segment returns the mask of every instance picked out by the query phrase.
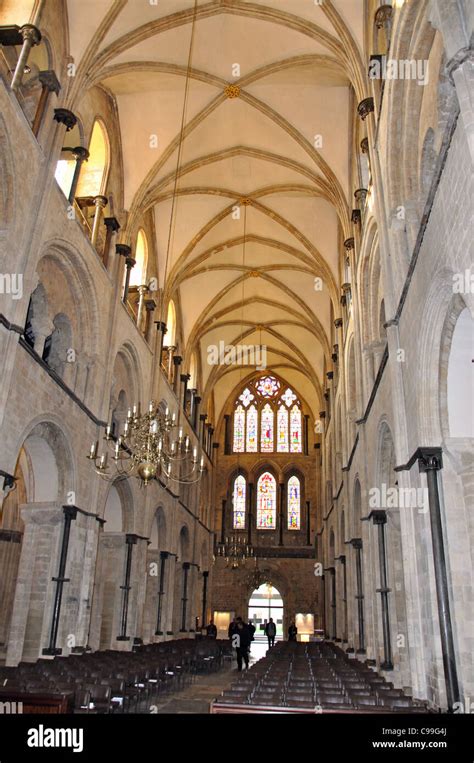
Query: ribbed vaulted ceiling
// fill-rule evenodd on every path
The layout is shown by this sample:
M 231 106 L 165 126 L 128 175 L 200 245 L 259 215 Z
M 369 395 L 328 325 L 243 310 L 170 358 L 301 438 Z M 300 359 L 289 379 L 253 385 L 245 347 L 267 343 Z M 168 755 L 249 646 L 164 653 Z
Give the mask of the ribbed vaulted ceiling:
M 101 85 L 113 94 L 117 102 L 123 151 L 124 199 L 130 233 L 145 209 L 153 210 L 161 283 L 181 304 L 187 361 L 195 348 L 200 354 L 205 397 L 213 389 L 217 417 L 228 397 L 251 369 L 207 365 L 207 347 L 217 343 L 266 345 L 268 366 L 294 386 L 316 413 L 320 409 L 324 356 L 330 356 L 330 302 L 337 316 L 339 307 L 341 242 L 349 235 L 349 165 L 353 100 L 363 97 L 361 67 L 363 0 L 268 0 L 219 0 L 198 2 L 193 26 L 195 0 L 117 0 L 68 1 L 71 53 L 79 70 L 69 94 L 70 105 L 77 101 L 79 87 Z M 165 264 L 186 84 L 187 101 L 171 242 L 165 282 Z M 237 97 L 228 97 L 227 85 L 239 85 Z M 158 136 L 158 147 L 150 148 L 150 135 Z M 314 289 L 317 276 L 323 279 L 323 290 Z

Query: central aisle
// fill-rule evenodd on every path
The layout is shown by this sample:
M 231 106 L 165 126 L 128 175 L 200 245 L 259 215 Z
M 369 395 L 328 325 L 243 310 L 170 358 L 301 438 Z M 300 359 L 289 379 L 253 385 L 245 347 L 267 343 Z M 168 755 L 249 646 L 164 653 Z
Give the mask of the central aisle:
M 209 714 L 210 702 L 220 695 L 222 691 L 226 690 L 235 679 L 238 674 L 235 653 L 232 662 L 227 664 L 220 672 L 196 676 L 195 682 L 178 694 L 166 698 L 164 702 L 157 704 L 158 714 Z M 251 665 L 266 655 L 267 644 L 263 642 L 252 644 L 250 659 Z

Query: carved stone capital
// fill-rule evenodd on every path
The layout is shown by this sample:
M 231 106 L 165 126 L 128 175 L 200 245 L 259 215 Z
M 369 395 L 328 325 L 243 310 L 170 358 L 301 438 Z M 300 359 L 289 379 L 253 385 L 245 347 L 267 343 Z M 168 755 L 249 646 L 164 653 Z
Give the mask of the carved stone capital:
M 118 221 L 115 217 L 105 217 L 104 219 L 104 223 L 107 228 L 108 229 L 112 232 L 116 232 L 120 229 L 120 225 Z
M 38 78 L 42 85 L 50 92 L 55 92 L 57 96 L 60 92 L 61 86 L 53 70 L 45 70 L 39 72 Z
M 64 108 L 55 108 L 54 111 L 54 120 L 61 124 L 66 125 L 66 131 L 70 131 L 75 126 L 77 122 L 77 118 L 72 111 Z
M 116 254 L 122 256 L 126 258 L 129 258 L 131 254 L 131 247 L 125 244 L 116 244 Z
M 37 45 L 41 42 L 42 36 L 40 30 L 35 26 L 31 24 L 25 24 L 19 29 L 23 39 L 23 42 L 29 41 L 33 47 Z
M 369 114 L 374 112 L 374 101 L 373 97 L 367 97 L 361 101 L 358 105 L 357 110 L 359 117 L 364 121 Z

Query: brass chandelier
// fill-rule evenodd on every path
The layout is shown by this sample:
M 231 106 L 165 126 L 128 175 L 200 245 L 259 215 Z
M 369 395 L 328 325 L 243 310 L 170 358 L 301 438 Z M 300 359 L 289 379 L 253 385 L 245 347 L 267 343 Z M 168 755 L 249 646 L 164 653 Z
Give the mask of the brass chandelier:
M 244 540 L 240 535 L 234 534 L 225 538 L 224 542 L 218 542 L 216 552 L 218 557 L 225 558 L 226 562 L 226 566 L 236 570 L 240 566 L 245 566 L 246 559 L 254 557 L 254 550 L 252 546 L 244 541 Z
M 175 412 L 171 416 L 168 407 L 164 412 L 151 400 L 147 412 L 141 415 L 139 403 L 128 410 L 122 433 L 117 436 L 113 433 L 111 424 L 106 427 L 104 439 L 107 444 L 107 450 L 98 456 L 98 442 L 93 442 L 88 457 L 94 464 L 96 474 L 109 481 L 116 480 L 117 474 L 124 477 L 137 476 L 145 487 L 151 480 L 158 479 L 165 483 L 174 482 L 185 484 L 193 484 L 199 481 L 205 469 L 203 455 L 199 456 L 197 446 L 192 449 L 189 436 L 184 436 L 182 427 L 177 424 Z M 113 473 L 109 473 L 109 454 L 116 467 Z

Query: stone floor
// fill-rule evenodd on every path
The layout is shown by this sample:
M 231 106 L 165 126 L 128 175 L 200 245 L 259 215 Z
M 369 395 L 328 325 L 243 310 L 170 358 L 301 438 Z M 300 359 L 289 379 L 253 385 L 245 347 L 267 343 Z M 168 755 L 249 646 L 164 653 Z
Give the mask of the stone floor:
M 154 712 L 161 714 L 208 714 L 211 701 L 220 695 L 222 691 L 228 688 L 237 675 L 237 666 L 235 657 L 231 663 L 227 662 L 222 670 L 216 673 L 197 676 L 194 683 L 182 691 L 168 698 L 164 702 L 155 705 Z M 250 665 L 264 657 L 267 649 L 266 643 L 252 643 Z

